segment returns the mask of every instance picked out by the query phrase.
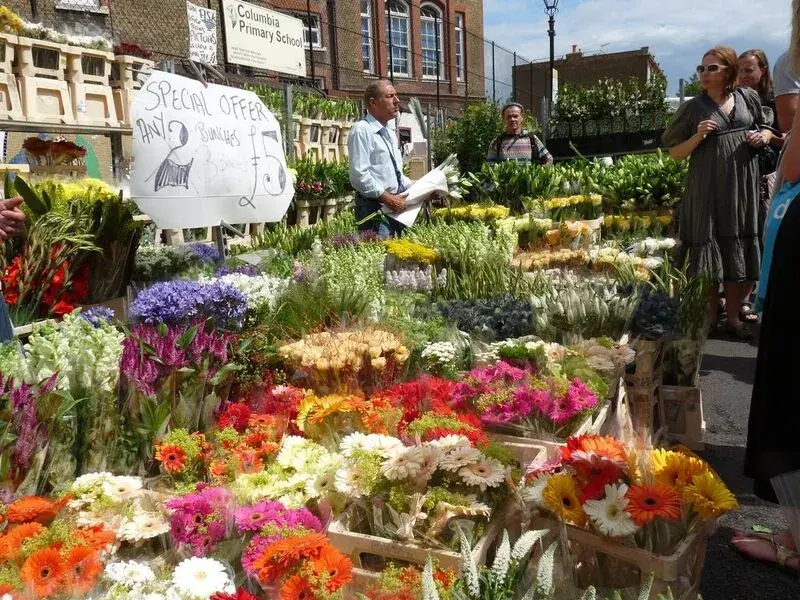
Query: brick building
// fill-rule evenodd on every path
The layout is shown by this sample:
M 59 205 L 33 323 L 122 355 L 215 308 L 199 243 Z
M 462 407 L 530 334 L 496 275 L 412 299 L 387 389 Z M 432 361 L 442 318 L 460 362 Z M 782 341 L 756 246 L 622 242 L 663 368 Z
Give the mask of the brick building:
M 631 51 L 585 55 L 573 45 L 573 51 L 561 59 L 556 60 L 554 64 L 557 74 L 559 87 L 567 84 L 579 87 L 591 86 L 601 79 L 608 78 L 626 80 L 632 76 L 646 83 L 655 73 L 664 74 L 647 47 Z M 549 61 L 543 61 L 514 67 L 514 86 L 515 96 L 531 110 L 528 99 L 533 97 L 533 111 L 541 121 L 543 116 L 541 111 L 543 99 L 547 97 L 547 82 L 549 70 Z

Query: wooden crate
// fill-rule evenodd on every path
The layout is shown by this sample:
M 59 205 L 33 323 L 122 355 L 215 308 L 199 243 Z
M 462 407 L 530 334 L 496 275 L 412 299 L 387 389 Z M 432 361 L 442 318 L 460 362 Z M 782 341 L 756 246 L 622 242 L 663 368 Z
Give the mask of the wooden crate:
M 357 569 L 368 570 L 361 557 L 372 555 L 391 561 L 410 563 L 422 566 L 426 563 L 428 556 L 434 557 L 441 569 L 449 569 L 461 575 L 461 554 L 456 552 L 364 534 L 350 532 L 346 525 L 346 513 L 330 523 L 327 534 L 331 544 L 341 552 L 349 556 Z M 487 526 L 486 533 L 476 544 L 471 553 L 476 564 L 483 565 L 489 557 L 489 552 L 498 536 L 502 534 L 507 510 L 504 506 L 498 510 Z
M 697 387 L 669 386 L 662 386 L 661 393 L 664 406 L 665 420 L 668 438 L 672 441 L 681 443 L 692 450 L 703 450 L 706 425 L 704 418 L 701 389 Z
M 626 392 L 628 410 L 634 429 L 639 436 L 649 434 L 654 446 L 664 440 L 667 431 L 664 404 L 661 393 L 662 386 L 659 382 L 655 382 L 646 387 L 641 388 L 628 386 Z
M 534 530 L 549 529 L 557 537 L 565 528 L 568 547 L 563 553 L 572 557 L 575 584 L 582 588 L 592 585 L 598 588 L 617 587 L 640 587 L 652 573 L 655 577 L 649 598 L 654 600 L 662 593 L 671 588 L 676 600 L 694 600 L 698 597 L 708 541 L 716 528 L 716 522 L 708 523 L 705 528 L 690 535 L 668 556 L 659 556 L 640 548 L 622 544 L 611 539 L 589 531 L 560 523 L 550 517 L 535 517 L 529 527 Z
M 655 341 L 636 339 L 631 342 L 631 347 L 636 351 L 636 359 L 626 372 L 625 381 L 634 387 L 647 387 L 650 383 L 661 380 L 663 376 L 663 367 L 666 344 L 666 337 Z

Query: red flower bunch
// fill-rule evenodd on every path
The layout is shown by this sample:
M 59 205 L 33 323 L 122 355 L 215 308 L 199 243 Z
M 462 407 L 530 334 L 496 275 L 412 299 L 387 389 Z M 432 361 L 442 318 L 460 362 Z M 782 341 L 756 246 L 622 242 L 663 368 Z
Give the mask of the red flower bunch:
M 402 409 L 403 413 L 399 427 L 402 433 L 408 424 L 427 412 L 434 412 L 438 414 L 452 414 L 449 403 L 453 390 L 457 384 L 453 381 L 431 377 L 423 377 L 416 380 L 395 385 L 374 395 L 372 401 L 380 399 L 385 400 L 394 407 Z
M 122 55 L 133 56 L 145 59 L 149 59 L 152 55 L 152 53 L 139 45 L 134 43 L 126 42 L 122 42 L 114 46 L 113 50 L 115 55 Z

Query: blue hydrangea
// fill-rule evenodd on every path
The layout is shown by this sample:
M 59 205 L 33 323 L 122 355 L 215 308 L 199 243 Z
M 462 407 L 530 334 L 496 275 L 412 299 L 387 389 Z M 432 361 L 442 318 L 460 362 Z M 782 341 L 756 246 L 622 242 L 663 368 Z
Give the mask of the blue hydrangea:
M 235 330 L 240 329 L 243 323 L 246 309 L 246 296 L 229 284 L 218 281 L 203 283 L 195 281 L 176 280 L 158 283 L 140 293 L 131 304 L 130 311 L 132 319 L 146 324 L 155 325 L 162 323 L 169 325 L 181 325 L 195 321 L 213 318 L 218 327 Z

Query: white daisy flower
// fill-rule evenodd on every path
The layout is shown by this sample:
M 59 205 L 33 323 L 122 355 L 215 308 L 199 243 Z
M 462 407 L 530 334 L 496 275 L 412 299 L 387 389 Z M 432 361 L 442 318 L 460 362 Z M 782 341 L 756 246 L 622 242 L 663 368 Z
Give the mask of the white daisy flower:
M 442 457 L 442 454 L 440 450 L 434 446 L 427 445 L 420 447 L 421 457 L 421 469 L 418 478 L 424 481 L 427 481 L 439 467 L 439 463 Z
M 181 593 L 195 599 L 206 599 L 216 592 L 224 592 L 231 584 L 229 575 L 224 565 L 218 561 L 210 558 L 192 557 L 184 560 L 176 566 L 172 576 L 172 585 Z
M 439 461 L 439 468 L 446 471 L 457 471 L 466 466 L 474 463 L 480 460 L 483 456 L 481 452 L 471 446 L 459 446 L 444 454 Z
M 336 472 L 334 480 L 336 490 L 345 495 L 351 498 L 358 498 L 365 495 L 366 491 L 362 473 L 357 468 L 347 467 L 342 467 Z
M 343 438 L 340 443 L 339 448 L 339 452 L 342 456 L 350 458 L 355 450 L 365 450 L 367 447 L 367 435 L 360 432 L 355 432 Z
M 154 572 L 148 565 L 134 561 L 120 561 L 107 564 L 104 570 L 104 576 L 112 582 L 121 584 L 130 587 L 142 586 L 156 579 Z
M 584 510 L 601 532 L 612 537 L 622 537 L 633 534 L 637 529 L 626 509 L 629 501 L 625 496 L 629 486 L 622 484 L 618 485 L 605 485 L 605 498 L 601 500 L 589 500 L 584 505 Z
M 315 476 L 306 483 L 305 492 L 312 498 L 326 497 L 331 493 L 336 491 L 336 469 L 331 469 Z
M 165 534 L 170 531 L 170 524 L 157 513 L 143 512 L 134 514 L 134 516 L 123 524 L 118 533 L 121 540 L 126 541 L 139 541 L 153 538 L 159 535 Z
M 298 454 L 306 447 L 308 440 L 298 436 L 285 436 L 279 451 L 276 457 L 276 462 L 281 466 L 285 468 L 298 468 L 294 465 L 298 462 Z
M 436 448 L 444 454 L 446 454 L 456 449 L 464 447 L 472 447 L 472 446 L 468 438 L 462 435 L 451 434 L 441 438 L 427 442 L 425 444 Z
M 487 487 L 497 487 L 505 480 L 505 467 L 497 459 L 481 456 L 478 461 L 463 467 L 457 473 L 467 485 L 475 485 L 480 487 L 481 491 L 485 491 Z
M 132 498 L 138 491 L 142 489 L 142 481 L 140 477 L 124 476 L 117 476 L 102 482 L 103 493 L 116 501 L 126 500 Z
M 540 508 L 545 508 L 543 496 L 544 489 L 550 476 L 547 474 L 541 474 L 536 477 L 524 487 L 521 490 L 523 500 L 528 504 L 532 504 Z
M 384 458 L 389 456 L 389 453 L 394 449 L 403 446 L 403 443 L 398 439 L 394 437 L 380 434 L 370 434 L 366 436 L 366 445 L 365 450 L 379 452 Z
M 424 458 L 421 449 L 417 447 L 398 447 L 389 451 L 389 455 L 383 462 L 381 466 L 381 472 L 388 480 L 400 480 L 415 477 L 421 472 Z

